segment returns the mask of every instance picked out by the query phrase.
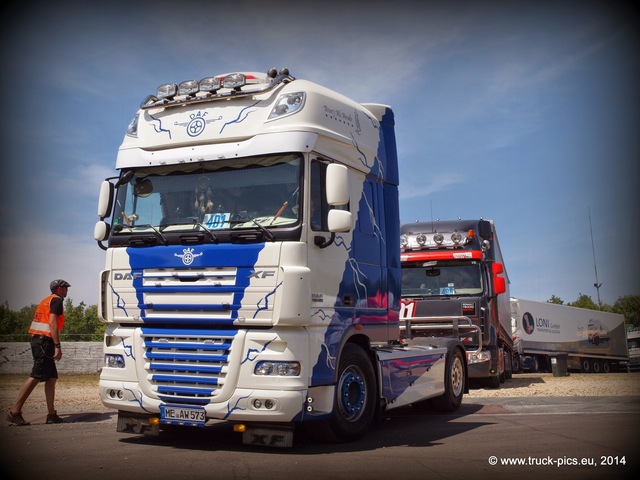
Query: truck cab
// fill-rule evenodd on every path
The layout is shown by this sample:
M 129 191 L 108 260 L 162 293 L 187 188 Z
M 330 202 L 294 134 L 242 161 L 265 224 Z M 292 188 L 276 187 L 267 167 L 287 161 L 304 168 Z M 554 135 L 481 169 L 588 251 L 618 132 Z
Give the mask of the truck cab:
M 481 219 L 416 223 L 401 225 L 402 304 L 401 317 L 409 324 L 413 335 L 438 336 L 450 336 L 453 329 L 466 346 L 470 378 L 482 379 L 494 388 L 511 375 L 511 359 L 513 347 L 511 336 L 511 323 L 507 276 L 494 224 L 488 220 Z

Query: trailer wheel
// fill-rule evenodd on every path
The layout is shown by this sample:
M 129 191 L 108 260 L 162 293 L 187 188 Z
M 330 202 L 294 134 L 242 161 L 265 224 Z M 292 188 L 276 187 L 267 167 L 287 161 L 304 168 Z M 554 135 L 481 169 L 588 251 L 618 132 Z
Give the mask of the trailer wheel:
M 462 402 L 465 386 L 465 376 L 464 359 L 463 355 L 459 349 L 457 347 L 447 355 L 445 371 L 445 391 L 443 395 L 430 400 L 430 404 L 434 409 L 445 412 L 454 412 L 459 408 Z
M 582 358 L 581 360 L 581 364 L 582 372 L 585 373 L 591 373 L 591 364 L 589 359 L 587 358 Z
M 601 373 L 601 365 L 599 360 L 593 360 L 592 365 L 592 369 L 593 373 Z
M 371 424 L 375 413 L 376 397 L 376 389 L 374 371 L 370 360 L 362 348 L 354 344 L 346 344 L 341 355 L 338 373 L 338 382 L 336 386 L 333 409 L 333 414 L 330 419 L 307 423 L 307 430 L 311 435 L 320 440 L 335 443 L 354 441 L 360 438 Z
M 603 373 L 610 373 L 611 371 L 611 365 L 609 360 L 605 360 L 603 363 Z

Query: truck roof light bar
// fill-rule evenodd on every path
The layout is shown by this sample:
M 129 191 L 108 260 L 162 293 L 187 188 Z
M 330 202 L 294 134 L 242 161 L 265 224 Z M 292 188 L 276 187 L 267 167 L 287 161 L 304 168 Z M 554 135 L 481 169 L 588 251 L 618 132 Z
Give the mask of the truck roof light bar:
M 448 247 L 451 248 L 462 247 L 467 244 L 475 237 L 475 233 L 472 229 L 467 232 L 446 232 L 424 233 L 407 233 L 401 236 L 401 247 L 405 250 L 418 250 L 430 248 Z
M 163 84 L 158 87 L 156 94 L 147 96 L 140 105 L 140 109 L 165 108 L 225 99 L 230 97 L 247 96 L 268 92 L 281 84 L 288 83 L 296 79 L 289 74 L 289 69 L 283 68 L 279 72 L 272 68 L 266 75 L 261 73 L 233 73 L 204 78 L 198 82 L 190 80 L 178 84 L 170 83 Z M 253 84 L 256 88 L 249 88 Z

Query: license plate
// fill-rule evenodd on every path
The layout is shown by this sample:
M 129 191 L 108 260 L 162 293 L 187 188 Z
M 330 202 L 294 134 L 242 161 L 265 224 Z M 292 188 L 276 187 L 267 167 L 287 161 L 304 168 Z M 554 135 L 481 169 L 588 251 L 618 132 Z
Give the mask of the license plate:
M 206 421 L 206 417 L 204 409 L 199 407 L 187 407 L 179 406 L 163 405 L 161 408 L 161 419 L 162 423 L 197 425 L 203 425 Z

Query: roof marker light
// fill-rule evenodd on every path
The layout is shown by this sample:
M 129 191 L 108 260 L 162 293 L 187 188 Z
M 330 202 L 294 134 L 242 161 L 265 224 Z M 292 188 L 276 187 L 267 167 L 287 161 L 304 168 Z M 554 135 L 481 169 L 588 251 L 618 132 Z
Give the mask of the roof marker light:
M 306 97 L 306 92 L 292 92 L 294 93 L 281 94 L 278 98 L 268 118 L 270 120 L 293 114 L 301 110 L 305 103 Z

